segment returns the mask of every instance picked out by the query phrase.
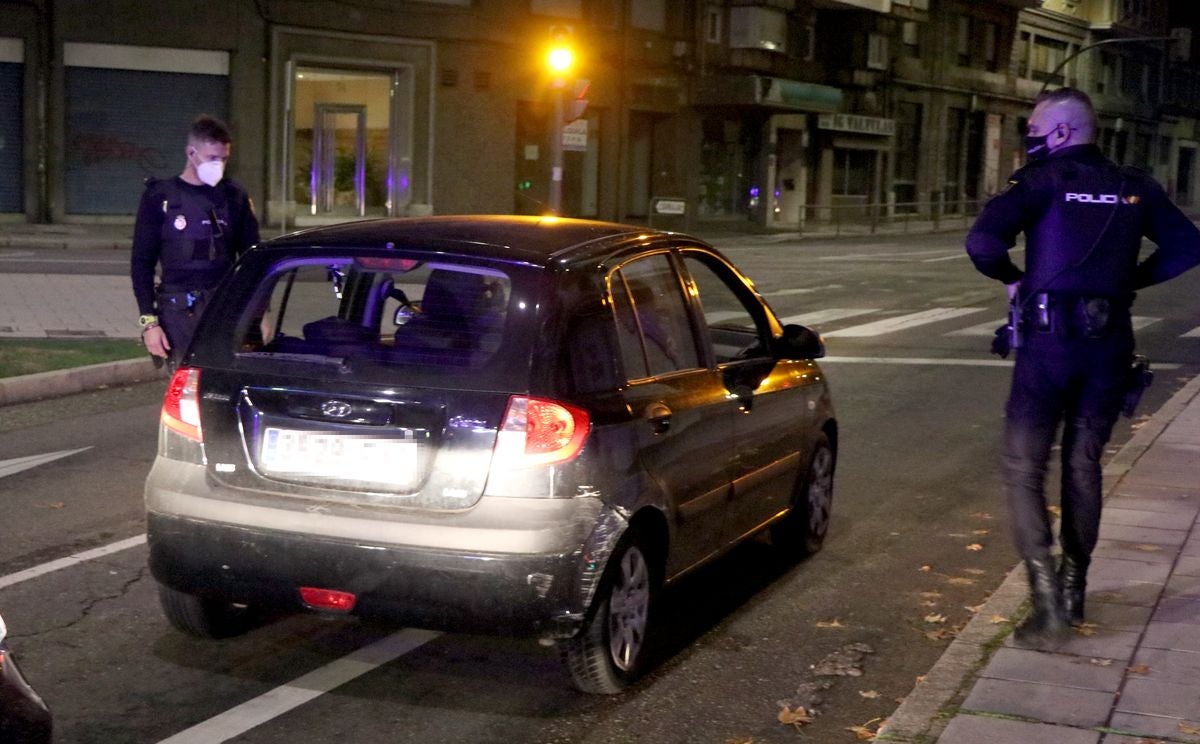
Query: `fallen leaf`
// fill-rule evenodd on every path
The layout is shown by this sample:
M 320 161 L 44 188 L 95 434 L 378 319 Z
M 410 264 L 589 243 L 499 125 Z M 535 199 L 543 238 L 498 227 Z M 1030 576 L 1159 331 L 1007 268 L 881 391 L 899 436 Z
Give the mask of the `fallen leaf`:
M 987 572 L 985 570 L 976 568 L 966 568 L 961 570 L 965 573 L 975 575 L 983 575 Z
M 1162 546 L 1150 544 L 1140 544 L 1134 546 L 1134 549 L 1145 552 L 1158 552 L 1162 550 Z
M 1107 667 L 1113 665 L 1113 660 L 1111 659 L 1091 658 L 1090 661 L 1091 664 L 1103 667 Z
M 973 614 L 978 614 L 982 610 L 985 605 L 983 604 L 972 606 L 964 606 L 964 608 Z
M 969 551 L 978 552 L 983 550 L 983 546 L 978 543 L 973 543 L 966 546 L 966 549 Z
M 727 739 L 725 744 L 754 744 L 754 740 L 751 736 L 751 738 L 747 738 Z
M 51 509 L 61 509 L 65 507 L 65 502 L 51 502 L 53 503 L 44 504 L 43 507 Z
M 985 536 L 989 534 L 991 530 L 985 529 L 976 529 L 971 533 L 980 536 Z
M 1095 635 L 1097 631 L 1095 624 L 1084 623 L 1076 627 L 1076 633 L 1087 638 Z
M 946 622 L 947 618 L 945 615 L 939 614 L 929 614 L 924 617 L 924 621 L 927 623 L 938 624 Z
M 971 517 L 982 519 L 990 520 L 994 518 L 993 516 L 988 513 L 984 512 L 978 512 L 970 514 Z
M 925 636 L 931 640 L 940 641 L 953 639 L 957 634 L 955 630 L 948 628 L 942 628 L 940 629 L 926 632 Z
M 1185 721 L 1180 721 L 1178 725 L 1179 731 L 1182 733 L 1192 735 L 1200 735 L 1200 725 L 1199 725 Z
M 862 741 L 873 741 L 875 738 L 875 732 L 872 731 L 864 726 L 851 726 L 846 728 L 846 730 L 855 733 L 857 738 Z
M 846 626 L 839 620 L 841 619 L 835 619 L 827 621 L 819 621 L 814 625 L 819 628 L 842 628 Z
M 924 675 L 919 675 L 915 677 L 915 683 L 917 684 L 921 684 L 925 682 L 926 676 Z
M 1149 666 L 1145 664 L 1140 664 L 1127 667 L 1127 671 L 1134 674 L 1144 675 L 1149 674 L 1151 670 Z
M 919 596 L 926 598 L 939 598 L 943 595 L 939 592 L 933 591 L 924 591 L 926 592 L 921 592 Z
M 812 723 L 814 719 L 806 709 L 802 706 L 797 706 L 794 710 L 785 704 L 777 716 L 779 723 L 786 725 L 792 725 L 798 729 L 805 724 Z
M 1051 505 L 1047 507 L 1048 511 L 1056 516 L 1061 516 L 1061 509 L 1059 506 Z
M 974 585 L 977 582 L 973 579 L 962 577 L 951 577 L 947 579 L 949 584 L 964 586 Z
M 880 697 L 880 693 L 874 690 L 870 690 L 868 691 L 858 691 L 858 693 L 862 698 L 867 699 L 876 699 Z
M 1009 618 L 996 614 L 991 617 L 991 624 L 1001 624 L 1010 622 Z
M 930 572 L 931 570 L 931 566 L 929 565 L 922 565 L 918 570 L 921 572 Z

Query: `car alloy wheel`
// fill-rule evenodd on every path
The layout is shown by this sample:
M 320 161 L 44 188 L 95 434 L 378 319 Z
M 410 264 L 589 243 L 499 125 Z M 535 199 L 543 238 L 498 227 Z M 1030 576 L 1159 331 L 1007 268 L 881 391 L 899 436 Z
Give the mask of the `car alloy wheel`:
M 833 491 L 834 459 L 832 450 L 827 446 L 820 446 L 814 454 L 808 477 L 807 502 L 807 511 L 808 525 L 807 538 L 811 542 L 816 539 L 818 549 L 826 534 L 830 525 Z
M 608 604 L 608 634 L 610 655 L 615 666 L 623 672 L 629 672 L 638 658 L 644 645 L 648 623 L 650 596 L 650 571 L 644 556 L 635 544 L 622 555 Z

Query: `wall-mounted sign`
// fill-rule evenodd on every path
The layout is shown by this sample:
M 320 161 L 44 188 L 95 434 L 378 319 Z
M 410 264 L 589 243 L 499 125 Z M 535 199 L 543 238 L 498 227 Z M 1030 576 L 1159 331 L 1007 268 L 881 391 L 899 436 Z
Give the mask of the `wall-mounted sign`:
M 895 132 L 895 119 L 838 113 L 836 114 L 823 114 L 818 117 L 818 125 L 819 129 L 860 134 L 880 136 L 893 136 Z

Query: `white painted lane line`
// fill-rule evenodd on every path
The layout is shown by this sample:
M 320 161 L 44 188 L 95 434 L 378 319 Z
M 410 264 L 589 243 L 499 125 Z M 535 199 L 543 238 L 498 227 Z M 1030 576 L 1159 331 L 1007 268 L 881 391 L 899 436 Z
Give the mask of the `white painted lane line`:
M 23 470 L 28 470 L 47 463 L 62 459 L 83 451 L 92 449 L 90 445 L 71 450 L 60 450 L 56 452 L 49 452 L 39 455 L 28 455 L 24 457 L 15 457 L 10 460 L 0 460 L 0 478 L 9 475 L 15 475 Z
M 812 325 L 879 312 L 877 308 L 828 308 L 828 309 L 784 317 L 779 319 L 782 324 L 789 324 L 796 323 L 806 325 Z
M 872 337 L 908 329 L 982 311 L 986 308 L 968 307 L 966 308 L 936 308 L 895 317 L 825 333 L 825 337 Z
M 244 733 L 322 695 L 415 649 L 439 636 L 439 632 L 411 629 L 404 629 L 272 690 L 188 729 L 163 740 L 158 744 L 214 744 L 227 741 Z
M 1008 318 L 1001 318 L 1001 319 L 984 322 L 977 325 L 943 334 L 946 336 L 992 336 L 999 326 L 1007 324 Z
M 995 359 L 931 358 L 907 357 L 863 357 L 841 356 L 827 356 L 818 360 L 820 364 L 831 363 L 913 365 L 944 366 L 972 366 L 995 367 L 1011 367 L 1015 363 L 1011 360 Z M 1154 363 L 1153 368 L 1157 370 L 1175 370 L 1181 368 L 1181 363 Z
M 1181 338 L 1200 338 L 1200 327 L 1197 327 L 1183 334 L 1182 334 Z
M 1155 323 L 1161 320 L 1161 318 L 1144 316 L 1132 316 L 1131 321 L 1133 330 L 1139 330 Z
M 777 290 L 769 292 L 763 292 L 762 294 L 767 297 L 776 297 L 792 295 L 805 294 L 823 290 L 843 289 L 845 285 L 837 284 L 831 284 L 816 287 L 804 288 L 794 288 Z
M 146 544 L 146 534 L 141 534 L 136 536 L 101 547 L 81 552 L 27 569 L 0 577 L 0 589 L 31 579 L 131 548 L 141 545 Z

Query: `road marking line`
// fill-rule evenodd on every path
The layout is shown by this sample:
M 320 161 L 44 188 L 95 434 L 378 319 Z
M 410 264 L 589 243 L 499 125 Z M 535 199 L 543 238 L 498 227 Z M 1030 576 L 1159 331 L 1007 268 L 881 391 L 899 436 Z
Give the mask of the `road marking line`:
M 964 366 L 1011 367 L 1015 363 L 1011 360 L 994 359 L 934 358 L 906 357 L 864 357 L 842 356 L 826 356 L 818 360 L 821 364 L 828 363 L 892 364 L 901 365 Z M 1155 370 L 1174 370 L 1182 368 L 1182 364 L 1165 362 L 1152 364 Z
M 0 478 L 8 476 L 88 450 L 91 446 L 69 450 L 65 450 L 4 460 L 0 460 Z
M 0 577 L 0 589 L 10 586 L 60 570 L 144 544 L 146 540 L 146 534 L 141 534 L 136 536 L 104 546 L 74 554 L 69 556 Z
M 873 313 L 880 312 L 875 308 L 828 308 L 828 309 L 779 318 L 781 324 L 791 324 L 796 323 L 806 325 L 812 325 Z
M 163 740 L 158 744 L 213 744 L 227 741 L 292 710 L 322 695 L 415 649 L 441 635 L 434 631 L 403 629 L 328 664 L 188 729 Z
M 1131 321 L 1133 330 L 1140 330 L 1161 320 L 1161 318 L 1145 316 L 1132 316 Z
M 1006 318 L 989 321 L 974 326 L 946 333 L 945 336 L 993 336 L 997 327 L 1007 324 L 1008 319 Z
M 1182 334 L 1181 338 L 1200 338 L 1200 326 L 1191 330 L 1186 333 Z
M 908 329 L 982 311 L 986 308 L 967 307 L 965 308 L 934 308 L 860 325 L 837 330 L 824 334 L 825 337 L 872 337 Z

